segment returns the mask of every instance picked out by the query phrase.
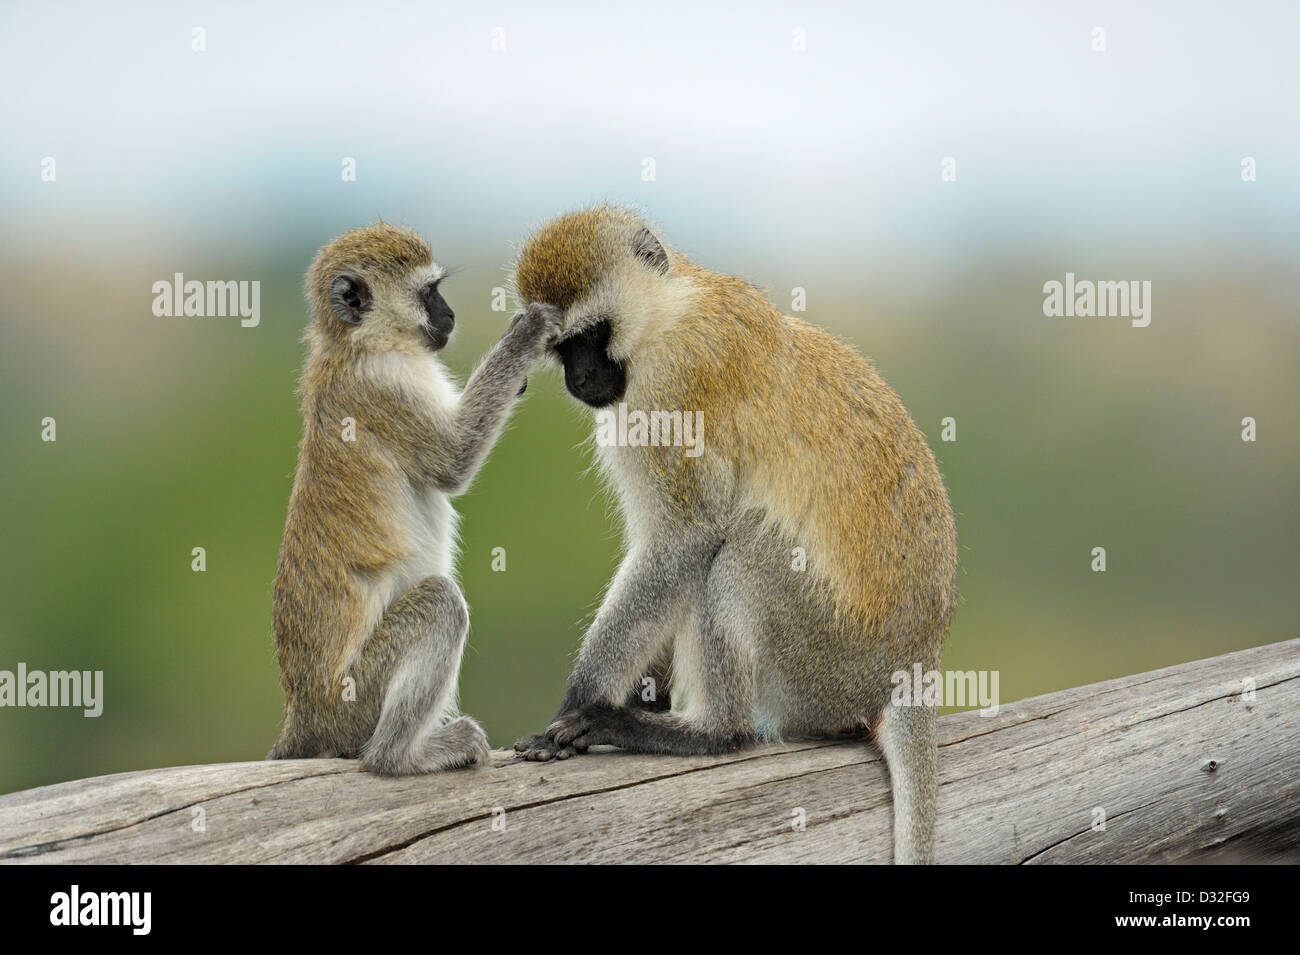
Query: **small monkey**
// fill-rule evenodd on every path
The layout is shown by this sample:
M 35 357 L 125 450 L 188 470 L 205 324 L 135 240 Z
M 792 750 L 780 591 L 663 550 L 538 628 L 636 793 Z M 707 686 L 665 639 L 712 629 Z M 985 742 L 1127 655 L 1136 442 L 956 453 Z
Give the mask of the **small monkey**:
M 528 238 L 515 265 L 514 290 L 524 304 L 547 303 L 563 311 L 563 336 L 551 350 L 563 365 L 566 387 L 575 398 L 605 414 L 624 403 L 628 420 L 671 421 L 675 411 L 702 423 L 702 453 L 687 455 L 670 440 L 597 442 L 597 462 L 617 494 L 623 518 L 626 554 L 582 643 L 558 713 L 545 731 L 515 744 L 528 760 L 564 759 L 599 743 L 647 753 L 703 754 L 733 751 L 758 740 L 874 733 L 888 763 L 894 799 L 894 858 L 897 863 L 932 862 L 937 776 L 934 707 L 890 705 L 894 673 L 936 669 L 956 600 L 957 552 L 953 512 L 933 454 L 896 394 L 860 354 L 819 328 L 782 314 L 748 283 L 701 268 L 662 242 L 650 225 L 634 213 L 603 206 L 559 217 Z M 659 687 L 650 706 L 637 693 L 647 676 Z
M 531 364 L 558 332 L 558 315 L 543 305 L 520 312 L 459 393 L 437 356 L 454 328 L 454 314 L 439 290 L 445 274 L 417 233 L 381 223 L 340 235 L 320 252 L 305 279 L 311 318 L 306 334 L 308 352 L 300 384 L 304 429 L 274 588 L 273 611 L 277 653 L 286 703 L 283 730 L 268 758 L 359 757 L 366 768 L 384 775 L 403 775 L 485 764 L 488 742 L 478 722 L 457 712 L 457 684 L 469 613 L 452 575 L 457 518 L 449 499 L 465 490 L 499 435 Z

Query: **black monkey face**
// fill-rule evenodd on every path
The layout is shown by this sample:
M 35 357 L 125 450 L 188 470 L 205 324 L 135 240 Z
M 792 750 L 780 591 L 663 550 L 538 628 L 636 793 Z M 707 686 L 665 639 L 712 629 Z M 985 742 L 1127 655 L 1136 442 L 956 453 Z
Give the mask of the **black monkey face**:
M 592 407 L 604 407 L 614 403 L 623 396 L 626 388 L 627 374 L 625 364 L 611 358 L 607 351 L 612 329 L 609 319 L 602 319 L 575 335 L 560 341 L 554 347 L 564 366 L 566 388 L 577 399 Z
M 425 318 L 420 327 L 427 345 L 431 350 L 438 351 L 446 345 L 454 326 L 454 313 L 441 294 L 438 288 L 439 280 L 428 284 L 421 289 L 419 295 Z

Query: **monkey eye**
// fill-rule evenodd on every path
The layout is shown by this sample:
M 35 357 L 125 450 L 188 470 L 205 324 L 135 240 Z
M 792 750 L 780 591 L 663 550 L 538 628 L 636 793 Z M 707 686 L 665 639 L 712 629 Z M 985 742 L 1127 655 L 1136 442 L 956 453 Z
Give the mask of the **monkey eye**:
M 420 302 L 426 312 L 431 311 L 434 306 L 440 299 L 440 294 L 439 287 L 446 277 L 445 275 L 426 284 L 419 289 L 417 295 Z

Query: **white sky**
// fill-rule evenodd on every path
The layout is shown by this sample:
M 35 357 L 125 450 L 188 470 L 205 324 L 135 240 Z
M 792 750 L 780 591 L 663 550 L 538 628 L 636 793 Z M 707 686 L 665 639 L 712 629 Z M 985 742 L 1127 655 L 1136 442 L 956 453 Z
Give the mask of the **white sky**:
M 1177 242 L 1203 231 L 1236 232 L 1293 248 L 1300 231 L 1300 77 L 1294 50 L 1300 3 L 972 3 L 931 4 L 641 4 L 436 3 L 301 3 L 5 4 L 0 10 L 0 164 L 10 216 L 0 235 L 8 239 L 90 225 L 207 224 L 213 236 L 238 242 L 231 230 L 322 229 L 381 214 L 418 225 L 447 221 L 489 243 L 576 203 L 605 198 L 640 203 L 690 244 L 730 243 L 759 257 L 779 254 L 768 245 L 832 250 L 849 241 L 868 249 L 929 248 L 938 260 L 952 237 L 1033 244 L 1078 234 L 1124 234 L 1137 243 Z M 1240 210 L 1239 162 L 1257 156 L 1256 207 Z M 342 155 L 358 158 L 359 187 L 340 195 L 337 170 Z M 37 175 L 44 155 L 58 160 L 58 201 Z M 958 183 L 939 183 L 940 157 L 958 161 Z M 641 182 L 641 158 L 657 160 L 657 182 Z M 1090 51 L 1092 27 L 1106 29 L 1107 52 Z M 807 29 L 807 53 L 791 52 L 792 29 Z M 190 50 L 193 26 L 206 29 L 206 53 Z M 506 53 L 491 50 L 496 27 L 505 29 Z

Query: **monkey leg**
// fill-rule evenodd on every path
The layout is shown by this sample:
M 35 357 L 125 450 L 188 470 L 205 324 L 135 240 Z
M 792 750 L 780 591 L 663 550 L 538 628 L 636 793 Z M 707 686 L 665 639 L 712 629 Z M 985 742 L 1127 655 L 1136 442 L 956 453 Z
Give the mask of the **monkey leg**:
M 628 701 L 630 691 L 663 654 L 677 626 L 699 602 L 708 567 L 719 546 L 715 535 L 707 530 L 680 529 L 634 549 L 624 559 L 592 627 L 586 635 L 557 716 L 543 733 L 522 738 L 514 746 L 528 760 L 564 759 L 578 751 L 571 744 L 558 742 L 554 729 L 576 718 L 585 705 L 603 703 L 616 707 Z
M 937 794 L 936 708 L 924 705 L 908 706 L 886 705 L 876 737 L 889 769 L 894 807 L 894 864 L 928 864 L 933 862 L 933 844 Z
M 644 669 L 644 676 L 630 677 L 621 681 L 621 685 L 633 685 L 620 705 L 608 704 L 610 710 L 628 709 L 640 712 L 667 714 L 671 707 L 671 677 L 673 654 L 672 636 L 674 628 L 659 624 L 660 642 L 653 663 Z M 579 750 L 570 742 L 558 742 L 553 729 L 558 725 L 577 719 L 586 707 L 573 705 L 567 695 L 557 715 L 545 732 L 524 737 L 515 744 L 515 750 L 530 761 L 546 761 L 553 758 L 562 760 L 585 751 L 585 747 Z M 642 683 L 642 679 L 650 679 L 654 688 L 653 700 L 646 698 L 647 685 Z M 591 704 L 596 712 L 602 704 Z
M 391 604 L 356 665 L 359 687 L 385 686 L 377 721 L 359 756 L 366 768 L 383 775 L 407 775 L 482 764 L 488 759 L 488 744 L 483 730 L 469 717 L 455 715 L 458 673 L 468 628 L 468 612 L 458 586 L 446 577 L 429 576 Z
M 286 719 L 284 729 L 267 756 L 267 760 L 306 758 L 337 758 L 344 755 L 340 747 L 320 739 L 318 734 L 303 726 L 295 714 L 291 712 Z
M 671 638 L 689 618 L 700 595 L 713 546 L 706 536 L 666 539 L 655 545 L 639 548 L 627 556 L 620 567 L 593 624 L 584 639 L 559 713 L 569 712 L 585 704 L 597 702 L 622 703 L 634 687 L 640 689 L 640 680 L 671 654 Z
M 666 644 L 655 661 L 641 680 L 629 693 L 624 705 L 632 709 L 640 708 L 651 711 L 667 711 L 671 709 L 670 677 L 672 662 L 672 644 Z
M 746 572 L 726 546 L 719 551 L 708 573 L 702 602 L 694 609 L 688 628 L 677 640 L 673 663 L 675 673 L 679 678 L 685 705 L 682 712 L 659 712 L 595 702 L 553 723 L 555 740 L 582 753 L 591 745 L 608 744 L 635 752 L 688 755 L 725 753 L 742 748 L 754 741 L 755 681 L 749 610 L 735 585 L 735 574 Z

